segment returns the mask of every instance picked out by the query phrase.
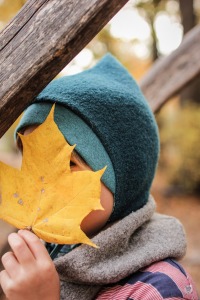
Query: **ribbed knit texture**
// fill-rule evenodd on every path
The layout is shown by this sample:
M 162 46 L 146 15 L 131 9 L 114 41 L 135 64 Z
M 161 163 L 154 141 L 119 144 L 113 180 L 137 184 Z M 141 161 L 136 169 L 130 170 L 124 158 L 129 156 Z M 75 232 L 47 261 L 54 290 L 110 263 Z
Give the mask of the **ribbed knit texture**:
M 107 55 L 94 67 L 81 73 L 71 76 L 66 76 L 53 81 L 41 92 L 37 98 L 35 103 L 45 103 L 49 102 L 53 103 L 57 103 L 68 109 L 76 114 L 90 127 L 101 142 L 109 157 L 112 163 L 115 175 L 115 190 L 114 194 L 115 202 L 115 206 L 111 217 L 111 221 L 117 220 L 142 207 L 147 201 L 149 196 L 149 192 L 156 168 L 159 150 L 159 143 L 157 126 L 153 114 L 150 109 L 136 82 L 123 66 L 111 55 Z M 90 164 L 92 169 L 99 158 L 98 154 L 94 161 Z M 30 115 L 30 124 L 34 122 Z M 87 161 L 87 157 L 82 154 L 84 159 Z M 23 127 L 23 120 L 19 127 Z M 85 143 L 85 147 L 89 146 Z

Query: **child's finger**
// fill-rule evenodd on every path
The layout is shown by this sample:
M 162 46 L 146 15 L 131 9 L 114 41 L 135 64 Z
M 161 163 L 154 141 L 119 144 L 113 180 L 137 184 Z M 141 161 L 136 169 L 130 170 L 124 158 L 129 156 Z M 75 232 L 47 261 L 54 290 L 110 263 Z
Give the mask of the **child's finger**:
M 2 261 L 2 263 L 9 276 L 12 278 L 14 276 L 16 276 L 16 273 L 19 273 L 19 263 L 16 258 L 14 254 L 12 253 L 14 252 L 8 252 L 4 254 L 1 259 Z
M 11 280 L 8 274 L 5 270 L 4 270 L 0 272 L 0 285 L 4 293 L 6 294 L 6 291 L 8 286 L 11 281 Z
M 32 253 L 22 237 L 16 233 L 11 233 L 8 237 L 8 241 L 11 248 L 12 249 L 15 256 L 19 263 L 19 264 L 24 265 L 29 265 L 33 263 L 35 259 Z
M 42 261 L 43 259 L 51 261 L 50 257 L 45 247 L 37 236 L 33 233 L 29 231 L 25 230 L 19 230 L 18 234 L 22 237 L 27 244 L 30 250 L 35 258 L 35 259 L 40 260 Z

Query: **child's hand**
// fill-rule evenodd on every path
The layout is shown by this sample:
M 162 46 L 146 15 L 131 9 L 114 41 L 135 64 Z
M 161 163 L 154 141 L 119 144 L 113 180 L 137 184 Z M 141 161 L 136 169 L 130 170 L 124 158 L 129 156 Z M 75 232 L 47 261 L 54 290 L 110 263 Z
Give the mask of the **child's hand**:
M 26 230 L 21 230 L 17 233 L 13 233 L 9 235 L 8 240 L 9 243 L 13 252 L 8 252 L 2 256 L 2 262 L 5 269 L 0 274 L 0 284 L 6 296 L 10 300 L 22 300 L 26 299 L 31 300 L 36 300 L 40 299 L 45 300 L 56 300 L 60 299 L 59 292 L 59 278 L 53 263 L 46 249 L 40 240 L 32 233 Z

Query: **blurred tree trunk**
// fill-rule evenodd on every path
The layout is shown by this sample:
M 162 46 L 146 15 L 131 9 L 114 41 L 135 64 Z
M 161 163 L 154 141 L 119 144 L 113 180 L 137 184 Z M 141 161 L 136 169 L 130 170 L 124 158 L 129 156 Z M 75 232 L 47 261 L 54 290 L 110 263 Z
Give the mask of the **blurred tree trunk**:
M 159 58 L 160 54 L 158 48 L 158 41 L 154 25 L 155 20 L 156 16 L 159 11 L 164 9 L 165 5 L 165 2 L 162 0 L 151 0 L 149 1 L 140 1 L 135 5 L 134 3 L 134 7 L 138 8 L 137 9 L 141 10 L 145 17 L 145 18 L 149 25 L 150 26 L 152 43 L 151 44 L 151 54 L 152 60 L 153 62 Z
M 189 0 L 191 1 L 185 0 L 179 0 L 179 4 L 181 16 L 182 23 L 184 31 L 184 35 L 185 34 L 189 31 L 195 26 L 196 22 L 196 17 L 194 11 L 194 0 Z
M 152 40 L 152 60 L 154 61 L 158 59 L 160 55 L 159 51 L 158 50 L 158 41 L 157 36 L 154 25 L 156 15 L 159 10 L 159 8 L 158 8 L 162 0 L 153 0 L 153 6 L 154 8 L 153 13 L 151 18 L 150 16 L 150 24 Z
M 149 19 L 149 24 L 151 29 L 152 45 L 152 60 L 153 62 L 157 60 L 158 59 L 160 55 L 158 49 L 158 42 L 156 32 L 154 26 L 154 22 L 156 14 L 154 14 L 152 18 L 150 16 Z
M 184 35 L 192 29 L 196 24 L 196 16 L 194 10 L 194 0 L 179 0 L 179 4 L 181 17 L 183 27 Z M 194 80 L 185 88 L 184 88 L 180 94 L 180 97 L 182 105 L 183 105 L 189 101 L 191 101 L 196 103 L 200 103 L 200 76 L 199 76 Z

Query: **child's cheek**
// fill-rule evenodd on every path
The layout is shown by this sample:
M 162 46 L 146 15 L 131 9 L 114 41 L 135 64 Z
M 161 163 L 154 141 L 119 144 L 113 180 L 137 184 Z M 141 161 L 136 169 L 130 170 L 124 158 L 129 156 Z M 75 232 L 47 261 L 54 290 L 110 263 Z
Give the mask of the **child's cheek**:
M 114 202 L 113 195 L 107 187 L 102 183 L 101 184 L 101 204 L 104 209 L 105 210 L 98 210 L 90 212 L 84 219 L 81 224 L 81 229 L 85 232 L 87 236 L 91 237 L 99 232 L 107 222 L 113 210 L 113 206 Z

